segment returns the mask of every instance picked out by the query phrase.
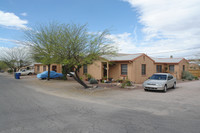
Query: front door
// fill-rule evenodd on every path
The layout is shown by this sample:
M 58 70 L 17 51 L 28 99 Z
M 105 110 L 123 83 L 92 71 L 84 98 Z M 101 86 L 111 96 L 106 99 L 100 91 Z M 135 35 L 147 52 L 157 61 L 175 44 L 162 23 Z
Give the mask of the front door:
M 57 66 L 53 65 L 52 67 L 52 71 L 58 72 L 57 71 Z

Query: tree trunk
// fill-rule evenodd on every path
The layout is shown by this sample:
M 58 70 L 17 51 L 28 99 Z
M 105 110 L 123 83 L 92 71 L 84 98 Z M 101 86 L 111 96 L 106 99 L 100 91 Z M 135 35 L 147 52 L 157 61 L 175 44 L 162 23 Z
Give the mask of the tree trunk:
M 62 67 L 62 73 L 64 76 L 64 80 L 67 80 L 67 66 L 65 65 L 63 66 Z
M 70 75 L 80 84 L 86 89 L 87 88 L 89 88 L 79 77 L 77 73 L 77 70 L 75 70 L 75 75 L 74 75 L 69 72 L 67 73 Z
M 50 80 L 50 64 L 48 64 L 48 75 L 47 80 Z

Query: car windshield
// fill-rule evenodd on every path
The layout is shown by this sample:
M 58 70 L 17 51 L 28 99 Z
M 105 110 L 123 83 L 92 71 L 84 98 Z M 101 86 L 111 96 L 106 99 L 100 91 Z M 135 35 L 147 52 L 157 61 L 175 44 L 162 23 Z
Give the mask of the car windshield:
M 166 80 L 167 76 L 168 75 L 163 75 L 155 74 L 151 76 L 150 79 L 157 80 Z

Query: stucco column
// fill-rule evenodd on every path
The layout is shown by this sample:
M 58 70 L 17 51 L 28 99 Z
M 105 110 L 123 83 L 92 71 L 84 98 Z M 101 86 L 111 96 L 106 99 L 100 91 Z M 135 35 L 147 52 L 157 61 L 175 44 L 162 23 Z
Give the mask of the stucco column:
M 108 82 L 109 74 L 109 63 L 107 61 L 107 80 Z

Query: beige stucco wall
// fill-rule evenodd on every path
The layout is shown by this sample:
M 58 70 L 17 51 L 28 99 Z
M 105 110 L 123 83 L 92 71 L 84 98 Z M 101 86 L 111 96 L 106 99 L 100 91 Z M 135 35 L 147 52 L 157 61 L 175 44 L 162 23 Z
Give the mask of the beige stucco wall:
M 102 70 L 103 69 L 102 62 L 100 61 L 97 61 L 93 62 L 93 64 L 88 64 L 87 67 L 87 73 L 89 74 L 94 78 L 98 80 L 102 79 L 102 73 L 103 75 Z M 83 67 L 81 67 L 79 71 L 79 73 L 78 73 L 81 78 L 86 79 L 86 77 L 83 72 Z
M 182 75 L 183 67 L 184 64 L 185 66 L 185 71 L 188 71 L 189 64 L 188 63 L 184 58 L 181 62 L 177 63 L 158 63 L 160 64 L 156 63 L 155 66 L 155 72 L 156 70 L 156 65 L 162 65 L 163 69 L 162 67 L 163 72 L 165 72 L 172 74 L 172 75 L 178 79 L 181 79 Z M 170 72 L 169 69 L 169 65 L 174 65 L 174 72 Z M 168 68 L 167 71 L 165 71 L 165 68 L 166 64 Z
M 189 62 L 188 64 L 187 60 L 183 59 L 179 64 L 178 75 L 177 79 L 181 79 L 183 70 L 183 65 L 185 65 L 185 71 L 188 71 L 189 69 Z
M 44 72 L 43 67 L 44 66 L 46 66 L 46 71 L 48 71 L 48 66 L 47 65 L 39 64 L 34 64 L 34 71 L 36 74 Z M 60 64 L 51 64 L 50 69 L 51 72 L 52 70 L 52 66 L 55 66 L 53 65 L 57 66 L 57 73 L 62 73 L 62 65 Z M 40 67 L 38 72 L 37 68 L 39 66 Z
M 134 76 L 131 80 L 135 82 L 136 83 L 142 83 L 146 80 L 154 73 L 156 72 L 154 65 L 154 61 L 149 58 L 148 56 L 144 55 L 142 56 L 141 56 L 133 61 L 133 76 Z M 146 64 L 146 75 L 142 75 L 142 64 Z
M 109 71 L 109 78 L 113 78 L 115 80 L 119 79 L 123 79 L 124 77 L 128 77 L 129 81 L 132 76 L 132 72 L 131 74 L 132 70 L 132 62 L 126 62 L 128 61 L 125 62 L 114 62 L 112 66 L 111 64 L 109 67 L 110 68 Z M 121 64 L 127 64 L 127 75 L 121 75 Z
M 127 75 L 128 79 L 136 83 L 142 83 L 152 75 L 156 71 L 154 67 L 154 63 L 148 56 L 144 55 L 142 56 L 141 56 L 133 61 L 119 62 L 115 62 L 114 65 L 110 66 L 109 74 L 111 78 L 113 78 L 115 80 L 119 79 L 123 79 L 123 77 L 127 77 L 125 75 L 121 75 L 121 64 L 127 64 L 128 66 Z M 142 75 L 142 64 L 146 64 L 146 75 Z

